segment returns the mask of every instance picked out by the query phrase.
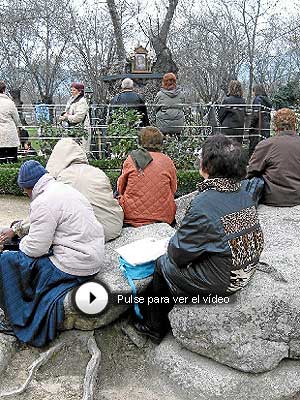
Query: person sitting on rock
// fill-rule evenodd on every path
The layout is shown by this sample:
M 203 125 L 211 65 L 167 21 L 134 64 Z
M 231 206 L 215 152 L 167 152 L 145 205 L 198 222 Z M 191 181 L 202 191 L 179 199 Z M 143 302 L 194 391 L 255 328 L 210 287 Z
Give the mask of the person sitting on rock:
M 38 161 L 29 160 L 21 166 L 18 177 L 18 184 L 31 199 L 29 233 L 20 241 L 20 251 L 7 251 L 0 253 L 0 306 L 4 311 L 7 319 L 14 333 L 20 341 L 38 347 L 44 346 L 55 338 L 64 320 L 64 310 L 63 303 L 65 295 L 73 288 L 90 279 L 100 270 L 104 255 L 104 234 L 102 225 L 96 220 L 92 207 L 86 198 L 71 186 L 56 181 Z M 0 244 L 3 240 L 3 235 L 0 235 Z M 3 330 L 3 323 L 0 330 Z
M 175 206 L 174 195 L 177 189 L 177 184 L 176 169 L 172 160 L 167 156 L 160 152 L 163 140 L 163 135 L 156 127 L 146 127 L 141 129 L 139 140 L 141 147 L 137 150 L 132 151 L 125 161 L 123 165 L 122 173 L 117 182 L 118 200 L 124 211 L 124 220 L 125 224 L 136 227 L 157 222 L 164 222 L 171 224 L 175 222 L 176 204 Z
M 92 206 L 97 219 L 102 225 L 104 229 L 105 241 L 107 242 L 114 239 L 120 235 L 122 229 L 124 216 L 122 208 L 114 197 L 109 179 L 104 172 L 100 169 L 89 165 L 85 151 L 71 138 L 63 138 L 56 144 L 48 161 L 46 169 L 57 181 L 68 184 L 77 190 L 85 196 Z M 25 220 L 15 222 L 10 229 L 6 229 L 6 239 L 12 239 L 15 235 L 22 237 L 29 233 L 29 222 L 26 218 Z
M 291 109 L 284 108 L 277 111 L 274 117 L 274 124 L 276 135 L 258 143 L 249 162 L 247 178 L 262 177 L 265 183 L 264 188 L 260 202 L 270 206 L 293 206 L 300 205 L 300 176 L 299 172 L 300 152 L 300 138 L 296 133 L 296 115 Z
M 123 211 L 117 200 L 113 196 L 111 185 L 108 176 L 100 169 L 89 165 L 85 151 L 75 141 L 70 138 L 64 138 L 57 143 L 54 148 L 46 166 L 47 171 L 58 181 L 69 184 L 85 196 L 92 205 L 96 218 L 102 225 L 104 229 L 105 239 L 106 242 L 114 239 L 120 235 L 122 229 L 124 216 Z
M 246 175 L 246 161 L 241 147 L 238 143 L 227 137 L 219 134 L 208 138 L 202 148 L 202 154 L 200 160 L 200 174 L 204 177 L 204 181 L 199 184 L 199 192 L 192 201 L 187 211 L 180 227 L 170 240 L 166 254 L 160 257 L 156 262 L 156 266 L 152 281 L 145 294 L 146 298 L 168 298 L 168 301 L 151 302 L 146 301 L 141 306 L 144 320 L 135 324 L 137 331 L 151 338 L 156 342 L 160 341 L 169 329 L 168 312 L 172 309 L 174 302 L 173 296 L 200 296 L 204 298 L 210 295 L 228 296 L 244 288 L 249 282 L 256 269 L 263 246 L 263 235 L 253 200 L 246 191 L 241 189 L 240 180 Z

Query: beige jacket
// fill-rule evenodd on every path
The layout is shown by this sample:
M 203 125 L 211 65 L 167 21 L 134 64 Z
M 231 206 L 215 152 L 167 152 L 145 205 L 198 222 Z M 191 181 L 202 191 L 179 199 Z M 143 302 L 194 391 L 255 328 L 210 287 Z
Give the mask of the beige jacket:
M 0 94 L 0 148 L 7 147 L 19 147 L 20 143 L 18 135 L 17 128 L 20 124 L 18 113 L 17 109 L 14 103 L 8 96 L 4 94 Z
M 46 166 L 48 172 L 59 181 L 70 185 L 76 189 L 86 197 L 92 206 L 97 220 L 103 225 L 105 236 L 105 241 L 111 240 L 119 236 L 121 232 L 123 224 L 123 211 L 117 200 L 113 198 L 112 188 L 109 179 L 103 171 L 97 168 L 88 165 L 88 161 L 85 152 L 75 141 L 70 138 L 64 138 L 59 141 L 54 148 Z
M 37 258 L 49 253 L 52 247 L 53 254 L 50 259 L 56 267 L 68 274 L 80 276 L 87 276 L 99 272 L 104 256 L 104 238 L 103 227 L 96 219 L 91 206 L 85 197 L 71 186 L 57 182 L 48 174 L 44 174 L 33 188 L 30 212 L 30 227 L 28 235 L 23 238 L 20 243 L 20 250 L 30 257 Z
M 68 100 L 65 111 L 69 114 L 68 117 L 68 121 L 73 124 L 77 124 L 84 123 L 84 127 L 86 128 L 90 125 L 89 120 L 88 112 L 89 108 L 86 99 L 82 96 L 78 102 L 72 103 L 75 100 L 73 96 Z

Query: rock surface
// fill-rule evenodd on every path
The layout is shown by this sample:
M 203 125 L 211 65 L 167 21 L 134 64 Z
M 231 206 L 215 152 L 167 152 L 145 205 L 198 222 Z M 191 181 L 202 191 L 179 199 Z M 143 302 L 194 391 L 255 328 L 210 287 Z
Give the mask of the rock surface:
M 193 353 L 185 349 L 171 337 L 167 337 L 153 352 L 153 361 L 154 365 L 167 375 L 169 379 L 181 387 L 186 393 L 184 400 L 299 400 L 300 396 L 300 363 L 295 361 L 282 361 L 279 367 L 272 371 L 260 374 L 254 374 L 237 371 L 207 358 Z
M 17 339 L 14 337 L 2 334 L 0 334 L 0 373 L 4 370 L 5 370 L 7 366 L 10 361 L 11 357 L 15 350 L 17 345 Z
M 111 293 L 121 292 L 122 293 L 131 293 L 130 287 L 126 279 L 123 275 L 119 268 L 118 255 L 114 250 L 128 243 L 147 237 L 154 237 L 158 239 L 165 237 L 171 237 L 175 230 L 167 224 L 160 223 L 143 226 L 138 228 L 127 228 L 123 229 L 120 237 L 110 242 L 105 245 L 105 259 L 101 271 L 97 274 L 96 279 L 106 285 Z M 68 330 L 74 328 L 85 330 L 92 330 L 109 324 L 115 320 L 129 308 L 122 305 L 111 305 L 104 313 L 99 316 L 94 318 L 86 317 L 75 310 L 71 300 L 72 294 L 71 292 L 66 296 L 65 303 L 65 314 L 64 329 Z M 148 278 L 143 280 L 135 281 L 137 289 L 140 291 L 146 287 L 151 278 Z
M 300 251 L 297 240 L 300 236 L 300 207 L 286 208 L 279 208 L 259 206 L 259 215 L 265 238 L 265 248 L 261 260 L 269 265 L 261 265 L 249 285 L 236 295 L 229 304 L 175 307 L 169 315 L 174 336 L 187 349 L 239 370 L 256 373 L 272 370 L 285 358 L 300 359 Z

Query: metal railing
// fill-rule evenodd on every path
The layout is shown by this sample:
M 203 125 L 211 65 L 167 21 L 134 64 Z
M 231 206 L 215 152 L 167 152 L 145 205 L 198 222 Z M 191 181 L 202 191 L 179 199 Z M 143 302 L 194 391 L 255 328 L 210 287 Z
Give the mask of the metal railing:
M 249 146 L 249 138 L 257 138 L 258 141 L 269 135 L 270 130 L 263 128 L 262 122 L 265 115 L 269 115 L 273 111 L 261 105 L 242 104 L 232 105 L 191 103 L 193 104 L 177 104 L 175 108 L 183 109 L 185 124 L 177 127 L 180 132 L 176 139 L 180 141 L 189 138 L 199 139 L 199 143 L 212 134 L 222 133 L 231 137 Z M 39 154 L 47 152 L 42 148 L 46 148 L 49 144 L 49 151 L 60 138 L 71 136 L 78 139 L 82 138 L 82 128 L 75 127 L 63 128 L 60 123 L 59 118 L 64 111 L 65 105 L 60 104 L 50 105 L 42 105 L 47 108 L 46 118 L 37 113 L 37 106 L 29 105 L 24 104 L 18 111 L 26 125 L 24 123 L 24 128 L 30 132 L 30 141 Z M 111 146 L 113 141 L 126 138 L 126 136 L 114 137 L 109 136 L 107 132 L 111 114 L 115 108 L 124 107 L 128 109 L 136 106 L 110 106 L 107 104 L 91 104 L 89 111 L 89 119 L 88 136 L 91 143 L 90 155 L 99 158 L 112 157 L 113 155 L 106 149 Z M 232 127 L 220 125 L 219 116 L 219 110 L 225 107 L 231 112 L 235 112 L 242 111 L 244 115 L 244 125 L 233 129 L 235 134 L 232 134 Z M 153 104 L 146 104 L 148 116 L 151 125 L 156 125 L 155 117 L 157 109 L 157 105 Z M 251 120 L 256 114 L 258 117 L 258 127 L 255 128 L 251 127 Z M 21 157 L 29 153 L 23 150 L 18 151 Z M 51 132 L 56 133 L 51 136 Z M 160 107 L 168 107 L 168 105 Z

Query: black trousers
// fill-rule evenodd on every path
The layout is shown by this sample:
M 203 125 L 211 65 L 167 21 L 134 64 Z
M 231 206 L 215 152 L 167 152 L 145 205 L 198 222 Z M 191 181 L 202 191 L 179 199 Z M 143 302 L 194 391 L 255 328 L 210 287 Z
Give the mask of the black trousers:
M 165 280 L 160 268 L 159 263 L 156 263 L 156 267 L 153 275 L 153 279 L 147 288 L 145 294 L 145 302 L 141 306 L 141 311 L 144 318 L 143 322 L 150 328 L 158 333 L 163 336 L 169 331 L 170 327 L 170 323 L 168 318 L 168 314 L 172 309 L 174 305 L 173 296 L 166 281 Z
M 18 147 L 0 147 L 0 163 L 4 163 L 17 162 L 17 155 Z

